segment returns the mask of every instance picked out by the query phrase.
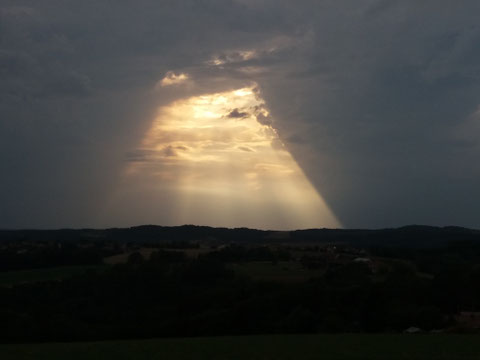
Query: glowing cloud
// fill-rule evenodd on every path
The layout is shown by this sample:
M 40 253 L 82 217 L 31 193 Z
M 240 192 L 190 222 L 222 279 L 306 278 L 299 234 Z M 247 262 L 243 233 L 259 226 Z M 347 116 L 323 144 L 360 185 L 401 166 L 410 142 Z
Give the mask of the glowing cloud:
M 160 80 L 157 86 L 163 87 L 172 85 L 176 85 L 184 83 L 190 78 L 187 74 L 183 73 L 178 74 L 178 75 L 171 71 L 170 71 L 168 72 L 167 72 L 164 78 Z
M 153 122 L 140 147 L 128 157 L 129 165 L 126 172 L 125 183 L 130 189 L 134 186 L 141 187 L 143 192 L 147 193 L 148 202 L 165 201 L 165 194 L 169 194 L 169 214 L 141 220 L 150 222 L 175 224 L 192 223 L 206 225 L 235 227 L 244 226 L 260 228 L 287 229 L 314 227 L 340 227 L 339 223 L 281 142 L 277 133 L 273 127 L 269 112 L 252 87 L 229 91 L 192 97 L 176 101 L 160 109 L 157 117 Z
M 211 60 L 207 61 L 207 65 L 212 65 L 217 66 L 226 64 L 246 61 L 254 59 L 258 57 L 258 53 L 254 50 L 236 50 L 234 51 L 228 51 L 220 55 L 215 56 Z

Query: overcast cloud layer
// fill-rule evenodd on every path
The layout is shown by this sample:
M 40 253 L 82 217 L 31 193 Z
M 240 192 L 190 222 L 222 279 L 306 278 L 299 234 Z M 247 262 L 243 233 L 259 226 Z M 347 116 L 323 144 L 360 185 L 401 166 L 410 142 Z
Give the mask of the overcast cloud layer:
M 390 1 L 368 0 L 322 1 L 240 0 L 104 1 L 0 0 L 0 227 L 67 227 L 100 226 L 96 213 L 113 190 L 127 159 L 150 125 L 157 108 L 179 97 L 239 87 L 255 82 L 270 111 L 282 140 L 345 227 L 389 227 L 414 223 L 480 227 L 480 165 L 480 29 L 478 25 L 480 5 L 479 1 L 419 0 Z M 188 74 L 191 86 L 164 88 L 158 85 L 169 71 Z

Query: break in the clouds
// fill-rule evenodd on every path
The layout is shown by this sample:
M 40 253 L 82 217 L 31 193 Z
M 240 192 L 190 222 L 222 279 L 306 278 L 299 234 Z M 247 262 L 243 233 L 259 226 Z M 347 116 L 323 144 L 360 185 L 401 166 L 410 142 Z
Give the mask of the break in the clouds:
M 120 181 L 104 209 L 103 218 L 111 222 L 133 223 L 158 221 L 158 214 L 162 213 L 161 220 L 165 223 L 187 223 L 192 222 L 217 226 L 236 227 L 248 226 L 257 228 L 284 229 L 322 227 L 340 227 L 339 222 L 285 147 L 272 126 L 258 123 L 257 114 L 268 113 L 261 99 L 252 87 L 240 89 L 200 95 L 177 100 L 161 108 L 141 142 L 139 150 L 129 156 L 129 163 L 120 175 Z M 230 116 L 232 106 L 236 109 L 246 109 L 242 116 Z M 139 196 L 147 194 L 149 198 L 147 203 L 138 201 Z
M 460 4 L 445 0 L 407 1 L 371 0 L 323 1 L 249 0 L 101 1 L 44 1 L 0 0 L 0 227 L 123 226 L 125 219 L 105 218 L 104 208 L 123 185 L 121 178 L 129 164 L 157 165 L 163 161 L 176 161 L 195 150 L 184 144 L 172 144 L 170 139 L 157 151 L 141 144 L 161 109 L 177 101 L 254 86 L 256 96 L 265 103 L 265 110 L 230 107 L 222 118 L 240 123 L 253 113 L 259 125 L 272 128 L 340 222 L 346 227 L 384 227 L 415 223 L 479 227 L 480 195 L 479 139 L 480 123 L 480 31 L 478 23 L 480 5 L 477 1 L 465 0 Z M 171 192 L 162 193 L 160 205 L 151 206 L 147 192 L 151 179 L 140 179 L 131 185 L 137 204 L 130 204 L 141 221 L 172 224 L 167 206 L 177 200 Z M 243 155 L 257 154 L 251 144 L 229 144 Z

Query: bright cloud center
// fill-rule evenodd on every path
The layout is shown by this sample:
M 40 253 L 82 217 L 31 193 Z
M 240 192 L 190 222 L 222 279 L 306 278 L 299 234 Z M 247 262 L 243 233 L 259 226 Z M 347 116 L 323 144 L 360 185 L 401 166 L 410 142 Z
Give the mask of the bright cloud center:
M 277 133 L 271 125 L 272 120 L 266 106 L 251 87 L 219 93 L 202 95 L 176 101 L 160 109 L 157 116 L 138 149 L 131 154 L 126 176 L 127 181 L 142 185 L 152 201 L 162 193 L 176 194 L 170 208 L 176 219 L 182 222 L 218 226 L 238 227 L 242 226 L 279 229 L 314 227 L 339 227 L 339 223 L 281 142 Z M 154 223 L 163 223 L 161 218 Z

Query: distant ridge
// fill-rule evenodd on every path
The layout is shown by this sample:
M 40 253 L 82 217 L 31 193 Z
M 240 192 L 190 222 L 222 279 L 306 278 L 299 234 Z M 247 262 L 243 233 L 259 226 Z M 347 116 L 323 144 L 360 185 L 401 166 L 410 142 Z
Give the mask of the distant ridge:
M 21 240 L 36 241 L 51 241 L 90 240 L 94 239 L 112 241 L 119 240 L 133 242 L 138 240 L 155 242 L 170 241 L 199 241 L 206 240 L 224 243 L 263 243 L 286 242 L 343 243 L 359 246 L 414 247 L 423 247 L 427 248 L 443 246 L 457 242 L 475 242 L 480 241 L 480 231 L 456 226 L 439 227 L 420 225 L 409 225 L 398 228 L 378 229 L 311 229 L 287 231 L 261 230 L 245 228 L 218 228 L 206 226 L 189 225 L 175 226 L 142 225 L 126 228 L 88 229 L 29 230 L 0 230 L 0 242 Z M 281 233 L 289 234 L 287 236 L 277 236 Z

